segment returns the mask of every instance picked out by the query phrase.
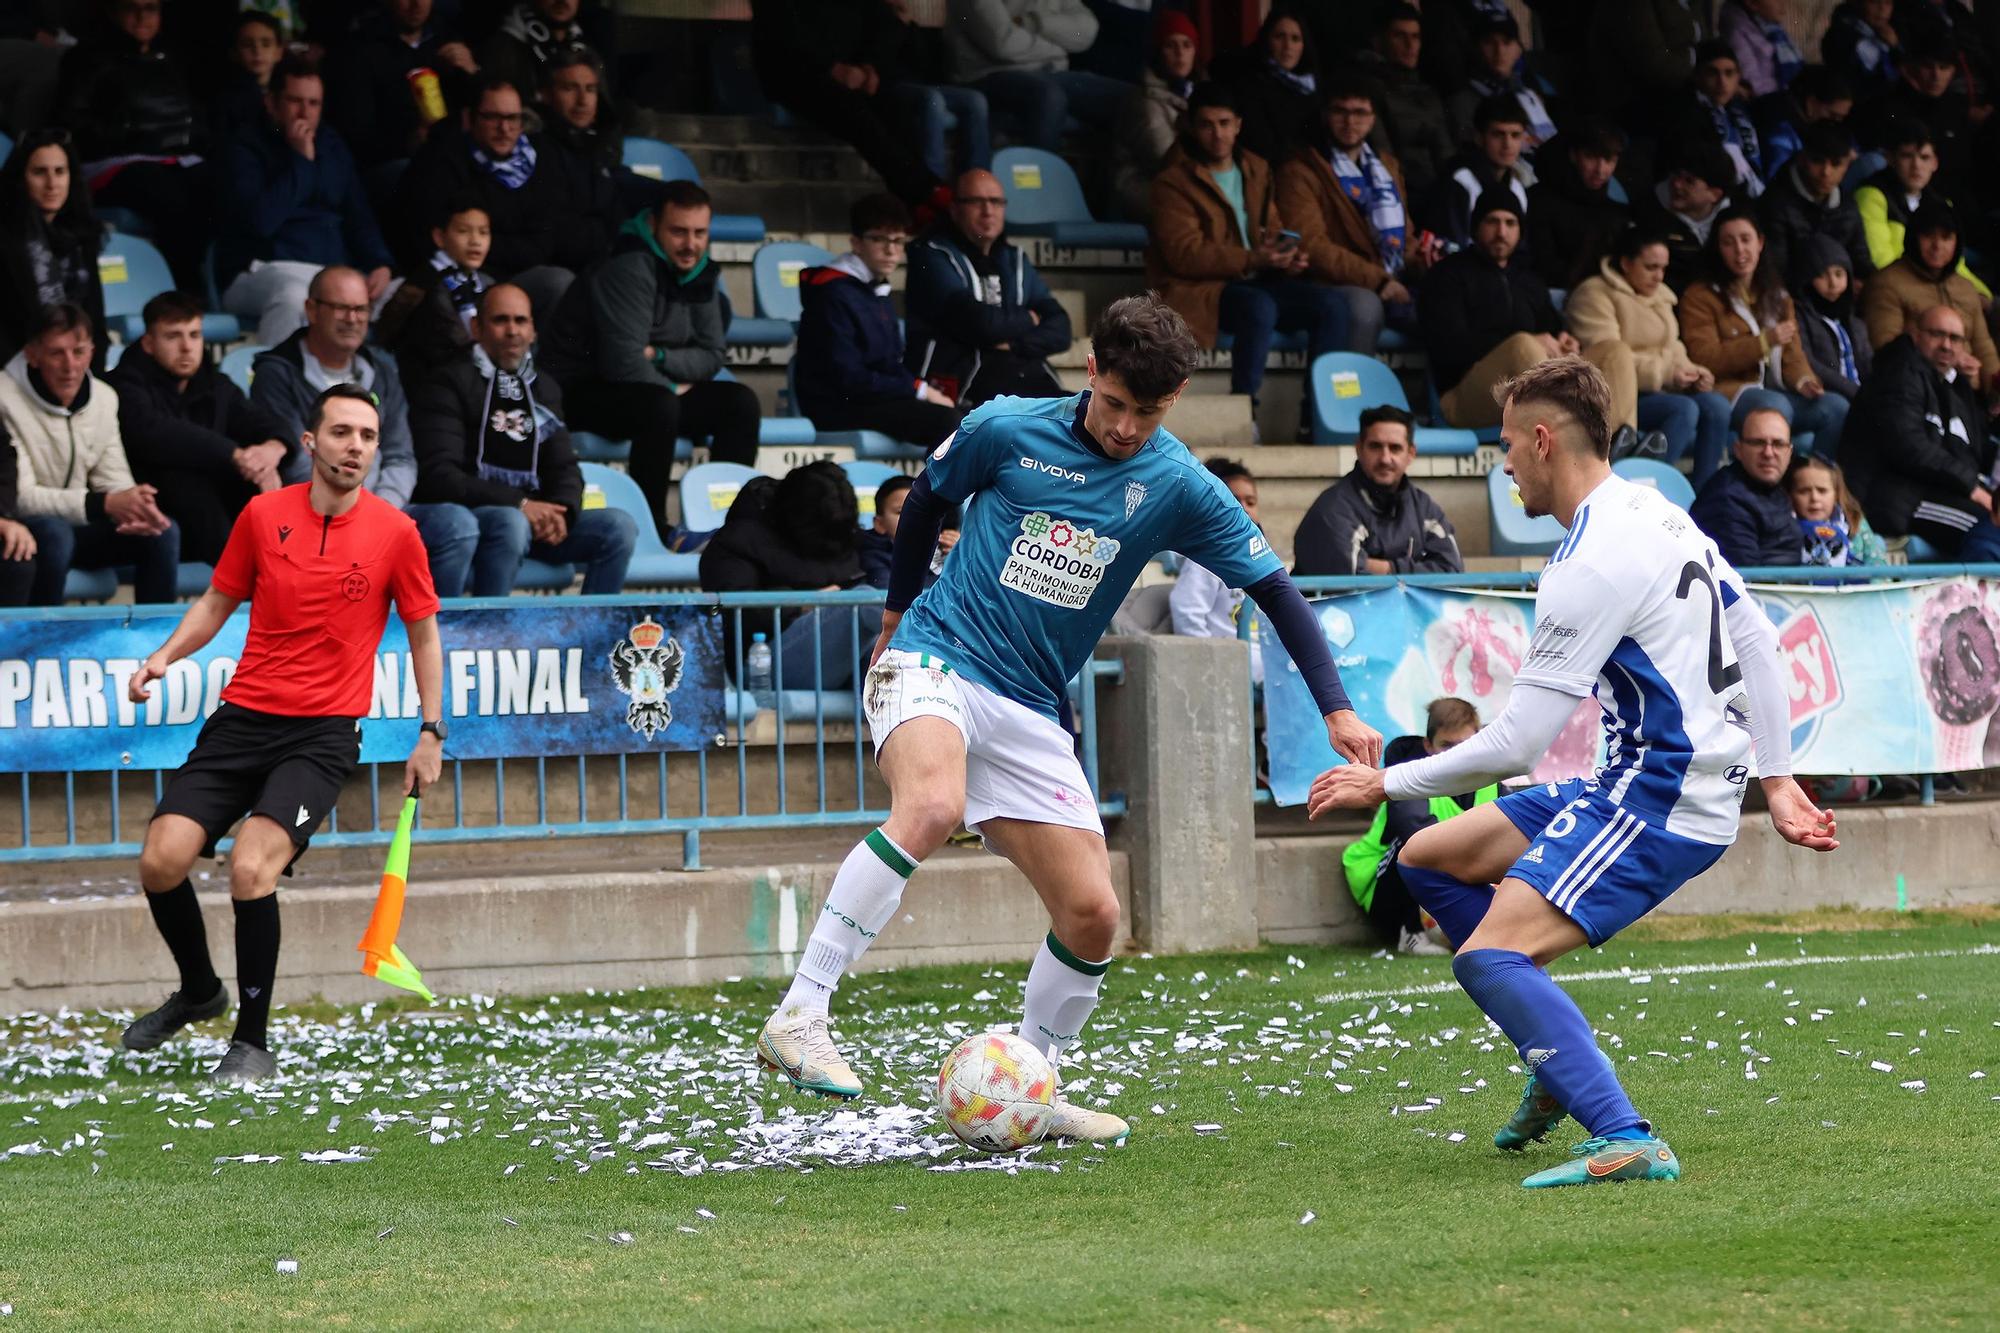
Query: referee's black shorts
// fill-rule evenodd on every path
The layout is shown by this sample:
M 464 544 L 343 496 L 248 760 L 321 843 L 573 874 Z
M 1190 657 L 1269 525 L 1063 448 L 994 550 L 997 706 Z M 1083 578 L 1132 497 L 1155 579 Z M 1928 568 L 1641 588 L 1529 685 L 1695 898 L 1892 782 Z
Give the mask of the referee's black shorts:
M 342 785 L 358 764 L 362 738 L 360 720 L 346 717 L 290 717 L 263 713 L 224 702 L 204 725 L 186 762 L 169 777 L 154 815 L 178 814 L 199 824 L 207 835 L 202 855 L 213 856 L 216 842 L 245 815 L 264 815 L 289 831 L 297 858 L 336 801 Z

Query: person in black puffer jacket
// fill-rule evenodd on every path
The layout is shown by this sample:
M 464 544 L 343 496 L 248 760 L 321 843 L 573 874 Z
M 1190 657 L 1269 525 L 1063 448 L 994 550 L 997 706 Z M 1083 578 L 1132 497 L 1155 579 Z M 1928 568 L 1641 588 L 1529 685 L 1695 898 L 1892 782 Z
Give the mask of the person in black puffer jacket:
M 781 480 L 753 479 L 739 493 L 722 526 L 704 546 L 700 566 L 700 588 L 715 592 L 791 590 L 830 591 L 860 586 L 858 501 L 843 471 L 833 462 L 821 461 L 795 469 Z M 765 633 L 773 642 L 778 678 L 789 689 L 838 688 L 851 683 L 881 628 L 880 606 L 745 610 L 741 616 L 741 634 Z M 738 644 L 738 617 L 724 614 L 725 660 L 732 677 L 748 641 Z

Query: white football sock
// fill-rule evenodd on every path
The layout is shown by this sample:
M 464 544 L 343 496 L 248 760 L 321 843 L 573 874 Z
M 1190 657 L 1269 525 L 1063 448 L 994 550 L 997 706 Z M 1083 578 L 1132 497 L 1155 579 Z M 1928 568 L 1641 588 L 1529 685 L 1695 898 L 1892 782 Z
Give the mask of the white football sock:
M 918 863 L 877 828 L 851 851 L 838 871 L 826 903 L 808 939 L 798 970 L 780 1009 L 795 1005 L 823 1014 L 844 972 L 858 960 L 894 915 L 909 877 Z
M 1084 961 L 1064 947 L 1051 930 L 1036 956 L 1027 979 L 1021 1036 L 1055 1060 L 1076 1041 L 1098 1003 L 1103 977 L 1110 963 Z

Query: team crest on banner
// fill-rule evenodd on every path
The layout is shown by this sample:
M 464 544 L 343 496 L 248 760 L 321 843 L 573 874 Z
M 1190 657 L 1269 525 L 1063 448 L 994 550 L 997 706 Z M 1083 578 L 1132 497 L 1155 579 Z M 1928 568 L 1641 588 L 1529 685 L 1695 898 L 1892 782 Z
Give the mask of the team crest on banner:
M 1127 482 L 1124 491 L 1124 512 L 1127 519 L 1131 518 L 1146 498 L 1147 488 L 1144 483 L 1135 480 Z
M 618 690 L 631 698 L 625 714 L 629 726 L 650 741 L 656 732 L 665 730 L 672 721 L 672 709 L 668 697 L 681 683 L 685 654 L 680 642 L 666 636 L 664 629 L 648 615 L 629 629 L 628 637 L 617 642 L 609 657 L 611 673 Z

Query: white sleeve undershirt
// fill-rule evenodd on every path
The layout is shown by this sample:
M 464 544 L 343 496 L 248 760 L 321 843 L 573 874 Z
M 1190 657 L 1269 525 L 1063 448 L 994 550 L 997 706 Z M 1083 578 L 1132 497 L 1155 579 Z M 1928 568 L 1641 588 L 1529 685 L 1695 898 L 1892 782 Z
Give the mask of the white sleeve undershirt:
M 1740 596 L 1724 611 L 1730 639 L 1742 671 L 1744 688 L 1749 698 L 1749 724 L 1757 761 L 1758 778 L 1790 776 L 1792 765 L 1790 742 L 1790 701 L 1778 663 L 1776 633 L 1768 617 L 1750 596 Z
M 1528 772 L 1546 753 L 1578 706 L 1578 696 L 1544 686 L 1525 684 L 1516 679 L 1500 716 L 1466 741 L 1439 754 L 1388 768 L 1384 773 L 1385 794 L 1392 800 L 1455 794 L 1471 791 L 1502 779 Z

